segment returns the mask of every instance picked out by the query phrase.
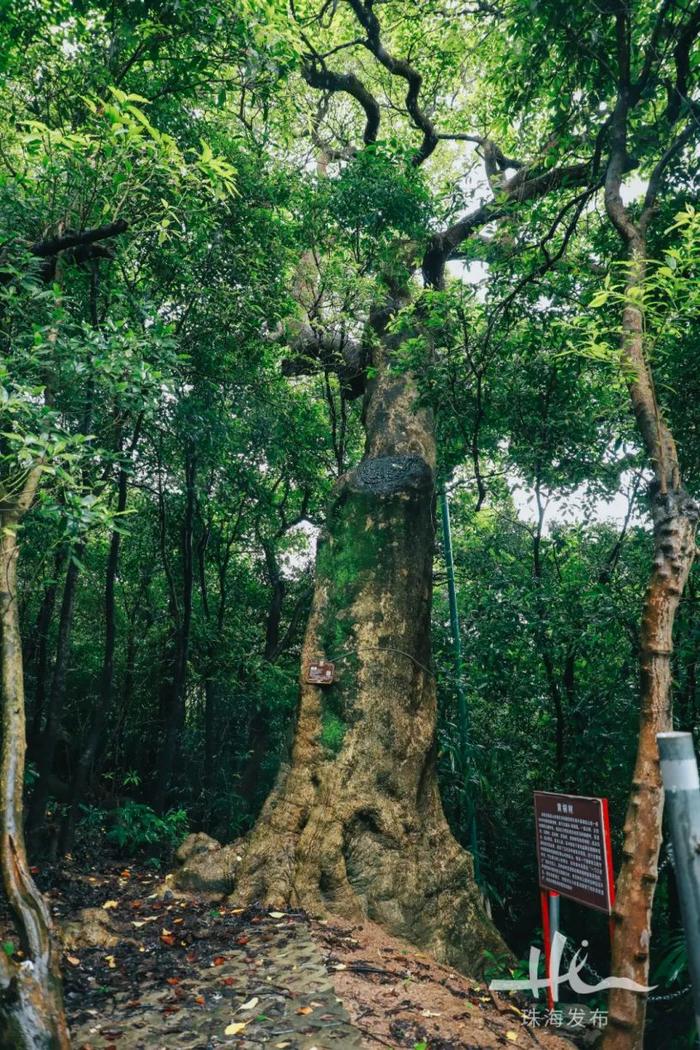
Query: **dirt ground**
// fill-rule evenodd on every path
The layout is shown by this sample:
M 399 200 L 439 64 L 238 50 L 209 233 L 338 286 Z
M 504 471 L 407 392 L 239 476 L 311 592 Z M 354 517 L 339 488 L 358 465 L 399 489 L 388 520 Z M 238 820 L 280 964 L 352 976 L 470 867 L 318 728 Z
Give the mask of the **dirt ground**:
M 447 1050 L 451 1048 L 492 1048 L 504 1046 L 541 1047 L 551 1050 L 571 1050 L 574 1044 L 556 1033 L 542 1028 L 532 1029 L 523 1023 L 524 1015 L 516 1002 L 490 992 L 485 984 L 465 978 L 369 922 L 358 925 L 335 921 L 320 922 L 312 920 L 311 927 L 314 938 L 321 947 L 338 995 L 342 1000 L 353 1022 L 362 1033 L 366 1047 L 385 1045 L 394 1048 L 424 1044 L 431 1050 Z
M 64 939 L 63 967 L 66 1004 L 75 1050 L 206 1050 L 220 1046 L 313 1050 L 388 1046 L 400 1050 L 471 1050 L 509 1046 L 569 1050 L 575 1045 L 552 1028 L 529 1028 L 516 1000 L 491 994 L 483 983 L 468 980 L 366 921 L 359 925 L 297 913 L 236 908 L 235 900 L 216 901 L 196 895 L 176 896 L 162 885 L 162 876 L 138 866 L 102 863 L 94 868 L 70 864 L 36 872 Z M 0 913 L 0 935 L 5 943 L 13 940 L 8 915 Z

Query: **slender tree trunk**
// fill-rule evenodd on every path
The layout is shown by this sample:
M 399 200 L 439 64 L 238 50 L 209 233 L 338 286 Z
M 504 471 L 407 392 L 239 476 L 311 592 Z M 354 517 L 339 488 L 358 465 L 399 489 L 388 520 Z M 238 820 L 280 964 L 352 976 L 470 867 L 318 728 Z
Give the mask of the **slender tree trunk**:
M 218 754 L 218 742 L 216 733 L 217 717 L 217 684 L 208 676 L 204 682 L 205 695 L 204 718 L 204 768 L 203 785 L 206 798 L 205 803 L 207 814 L 211 815 L 211 801 L 215 786 L 215 775 L 216 761 Z
M 254 812 L 261 801 L 260 794 L 262 789 L 261 778 L 262 767 L 270 746 L 270 735 L 269 728 L 270 712 L 258 707 L 253 713 L 249 721 L 248 736 L 250 749 L 245 766 L 237 786 L 237 792 L 243 800 L 247 803 L 249 812 Z
M 674 618 L 693 563 L 699 506 L 683 490 L 675 442 L 659 408 L 644 351 L 642 314 L 633 293 L 641 288 L 645 273 L 644 246 L 641 238 L 631 245 L 630 257 L 629 298 L 623 314 L 623 353 L 634 378 L 630 383 L 630 393 L 636 420 L 656 476 L 650 491 L 654 536 L 654 561 L 644 605 L 640 645 L 640 726 L 637 753 L 624 829 L 623 862 L 617 881 L 612 958 L 612 974 L 629 978 L 642 985 L 648 984 L 652 907 L 658 875 L 658 860 L 662 839 L 663 793 L 655 734 L 672 729 L 671 664 Z M 616 989 L 610 992 L 609 1023 L 603 1038 L 603 1050 L 642 1050 L 647 995 Z
M 14 1050 L 68 1050 L 70 1044 L 63 1007 L 57 954 L 52 942 L 52 925 L 49 911 L 30 874 L 23 834 L 23 786 L 26 746 L 22 652 L 17 603 L 16 572 L 18 554 L 17 531 L 21 518 L 32 502 L 38 484 L 41 467 L 36 467 L 29 475 L 18 503 L 11 507 L 4 506 L 0 514 L 0 602 L 2 697 L 2 752 L 0 774 L 0 862 L 5 893 L 16 921 L 25 958 L 21 964 L 16 964 L 0 951 L 0 1044 Z
M 43 830 L 50 791 L 50 783 L 65 694 L 65 682 L 69 656 L 77 585 L 80 572 L 80 560 L 85 549 L 85 541 L 80 541 L 70 553 L 64 588 L 59 625 L 56 657 L 46 715 L 44 730 L 40 737 L 37 752 L 37 762 L 39 777 L 32 796 L 27 825 L 30 836 L 35 837 Z M 92 426 L 95 404 L 95 379 L 93 373 L 89 373 L 86 385 L 85 401 L 80 431 L 85 437 L 89 434 Z M 93 327 L 98 328 L 97 311 L 98 271 L 94 260 L 91 271 L 90 316 Z
M 261 768 L 270 746 L 269 719 L 269 712 L 258 707 L 254 712 L 250 720 L 249 739 L 251 747 L 247 762 L 238 785 L 238 792 L 252 809 L 259 796 Z M 266 567 L 271 590 L 266 623 L 266 632 L 263 658 L 272 664 L 279 653 L 281 621 L 285 594 L 285 582 L 280 571 L 272 540 L 264 540 L 263 545 Z
M 84 550 L 84 543 L 80 542 L 70 558 L 65 579 L 59 623 L 56 656 L 46 712 L 45 724 L 38 743 L 36 757 L 39 776 L 32 795 L 27 824 L 29 834 L 34 837 L 43 831 L 50 790 L 50 778 L 52 773 L 65 694 L 65 688 L 77 587 L 80 572 L 79 560 Z
M 208 636 L 205 652 L 204 691 L 204 764 L 202 783 L 204 802 L 205 823 L 209 822 L 211 815 L 213 794 L 215 789 L 215 773 L 218 750 L 218 742 L 216 734 L 218 684 L 213 677 L 223 624 L 221 615 L 216 621 L 218 627 L 217 638 L 211 636 L 212 623 L 207 576 L 206 554 L 212 529 L 207 525 L 203 529 L 200 541 L 197 545 L 197 554 L 202 608 Z M 219 601 L 225 601 L 225 582 L 220 578 L 222 590 L 219 596 Z
M 284 579 L 281 573 L 272 541 L 265 541 L 263 545 L 267 572 L 271 588 L 271 593 L 266 623 L 266 634 L 264 650 L 264 659 L 269 662 L 273 661 L 278 651 L 282 614 L 286 589 Z
M 80 755 L 72 788 L 71 805 L 62 827 L 59 845 L 59 854 L 64 854 L 72 848 L 80 802 L 84 796 L 94 762 L 103 739 L 105 729 L 112 705 L 114 677 L 114 660 L 116 644 L 116 611 L 115 588 L 119 563 L 121 536 L 119 529 L 114 529 L 111 536 L 105 575 L 104 608 L 105 635 L 99 699 L 94 711 L 90 732 Z M 123 515 L 127 505 L 128 473 L 123 465 L 118 472 L 116 514 Z
M 172 685 L 167 698 L 163 739 L 159 755 L 153 806 L 159 811 L 163 811 L 166 807 L 176 761 L 177 751 L 185 721 L 186 703 L 187 668 L 192 611 L 193 583 L 194 579 L 193 538 L 195 504 L 196 462 L 194 449 L 188 441 L 185 457 L 186 500 L 182 532 L 182 577 L 183 583 L 181 616 L 175 635 L 175 654 Z
M 125 729 L 128 724 L 133 704 L 136 667 L 136 629 L 135 624 L 136 614 L 127 628 L 125 643 L 124 677 L 119 706 L 117 722 L 112 743 L 116 763 L 121 759 Z
M 260 900 L 279 906 L 299 906 L 356 917 L 367 916 L 454 964 L 475 972 L 483 964 L 483 950 L 504 951 L 502 940 L 484 913 L 474 879 L 472 858 L 454 840 L 443 813 L 435 771 L 436 690 L 431 663 L 430 624 L 435 515 L 434 490 L 435 442 L 431 414 L 417 404 L 416 388 L 411 376 L 389 368 L 399 338 L 386 330 L 394 312 L 408 303 L 408 292 L 398 292 L 372 315 L 374 375 L 365 400 L 366 452 L 360 465 L 339 479 L 317 555 L 315 594 L 302 652 L 300 711 L 292 755 L 247 841 L 235 875 L 235 900 Z M 335 682 L 325 688 L 307 682 L 308 665 L 321 658 L 335 663 Z
M 32 696 L 31 717 L 31 727 L 28 731 L 28 745 L 30 753 L 40 736 L 49 676 L 49 632 L 54 613 L 59 582 L 64 568 L 66 556 L 66 548 L 62 543 L 56 551 L 52 578 L 46 587 L 30 642 L 27 648 L 27 657 L 25 661 L 25 667 L 31 666 L 33 670 L 34 687 Z
M 535 490 L 538 515 L 536 528 L 533 537 L 533 574 L 535 585 L 535 642 L 540 654 L 553 706 L 555 734 L 555 767 L 558 779 L 562 780 L 565 756 L 565 743 L 566 725 L 562 693 L 559 679 L 546 630 L 547 616 L 546 606 L 542 596 L 543 578 L 542 551 L 542 537 L 546 506 L 542 501 L 538 466 Z M 548 396 L 545 400 L 545 406 L 550 401 Z

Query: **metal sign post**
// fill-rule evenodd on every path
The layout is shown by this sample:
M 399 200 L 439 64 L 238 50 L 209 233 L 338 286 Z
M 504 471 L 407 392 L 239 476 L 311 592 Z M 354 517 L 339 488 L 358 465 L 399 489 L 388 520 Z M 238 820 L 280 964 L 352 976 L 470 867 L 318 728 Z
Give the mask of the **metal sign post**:
M 552 1010 L 558 1001 L 558 985 L 553 984 L 551 979 L 552 973 L 552 950 L 555 937 L 560 928 L 559 894 L 553 891 L 541 890 L 541 903 L 546 975 L 550 981 L 547 987 L 547 1000 L 549 1009 Z
M 700 782 L 691 733 L 671 732 L 657 735 L 661 772 L 665 793 L 665 805 L 672 839 L 675 875 L 687 948 L 689 974 L 693 991 L 696 1024 L 700 1038 Z

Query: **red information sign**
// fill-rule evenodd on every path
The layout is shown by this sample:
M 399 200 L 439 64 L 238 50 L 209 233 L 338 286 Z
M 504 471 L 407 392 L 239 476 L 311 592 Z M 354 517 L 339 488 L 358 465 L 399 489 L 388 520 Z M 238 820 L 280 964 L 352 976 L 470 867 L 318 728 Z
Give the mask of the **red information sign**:
M 539 881 L 542 889 L 565 896 L 597 910 L 610 914 L 614 898 L 609 822 L 606 799 L 542 792 L 534 792 Z
M 334 664 L 326 661 L 318 661 L 309 665 L 307 673 L 307 682 L 311 684 L 320 685 L 329 685 L 333 683 L 334 679 Z

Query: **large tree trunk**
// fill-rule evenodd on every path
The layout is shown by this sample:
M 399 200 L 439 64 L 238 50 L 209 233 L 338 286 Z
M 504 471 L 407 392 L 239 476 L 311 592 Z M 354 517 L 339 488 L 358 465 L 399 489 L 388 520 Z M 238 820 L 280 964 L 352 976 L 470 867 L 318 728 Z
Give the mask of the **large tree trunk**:
M 623 861 L 617 883 L 611 972 L 642 985 L 648 985 L 652 907 L 658 875 L 658 860 L 662 839 L 663 793 L 655 735 L 672 729 L 672 685 L 671 664 L 674 618 L 694 560 L 698 505 L 683 490 L 676 446 L 656 399 L 652 377 L 646 360 L 643 341 L 643 319 L 635 293 L 644 282 L 644 246 L 641 240 L 633 246 L 628 289 L 630 298 L 623 314 L 623 353 L 633 376 L 629 389 L 638 426 L 656 476 L 650 492 L 654 534 L 654 560 L 643 612 L 640 646 L 640 727 L 635 767 L 624 828 Z M 616 988 L 610 992 L 608 1026 L 603 1038 L 603 1050 L 642 1050 L 647 996 Z
M 655 551 L 654 566 L 644 606 L 640 654 L 641 706 L 639 738 L 631 791 L 624 828 L 623 862 L 617 883 L 617 902 L 614 913 L 615 928 L 611 971 L 645 986 L 648 977 L 652 906 L 658 874 L 658 859 L 662 838 L 663 792 L 660 774 L 656 734 L 672 730 L 671 661 L 674 617 L 692 564 L 698 508 L 681 489 L 653 496 Z M 619 989 L 610 992 L 609 1027 L 604 1043 L 606 1050 L 622 1050 L 642 1046 L 646 997 Z
M 443 813 L 435 772 L 436 691 L 431 662 L 430 628 L 434 529 L 435 442 L 431 414 L 417 405 L 416 388 L 409 374 L 389 371 L 396 339 L 385 330 L 393 313 L 408 302 L 405 292 L 372 315 L 374 376 L 365 401 L 366 451 L 361 464 L 338 481 L 317 555 L 315 594 L 302 652 L 300 710 L 292 754 L 245 845 L 234 879 L 236 900 L 263 900 L 274 906 L 298 906 L 356 917 L 367 916 L 455 965 L 472 972 L 480 969 L 484 948 L 503 952 L 504 944 L 483 910 L 474 879 L 472 858 L 454 840 Z M 321 658 L 336 663 L 335 683 L 325 688 L 307 683 L 308 666 Z
M 21 639 L 17 606 L 16 567 L 18 554 L 17 529 L 22 516 L 32 502 L 41 468 L 37 466 L 27 479 L 22 494 L 15 506 L 3 508 L 0 517 L 0 613 L 2 681 L 2 760 L 0 770 L 0 862 L 5 893 L 15 918 L 25 958 L 19 965 L 0 951 L 0 1045 L 17 1050 L 68 1050 L 70 1043 L 63 1009 L 57 956 L 52 943 L 50 913 L 29 872 L 23 832 L 23 783 L 26 747 L 24 695 Z

